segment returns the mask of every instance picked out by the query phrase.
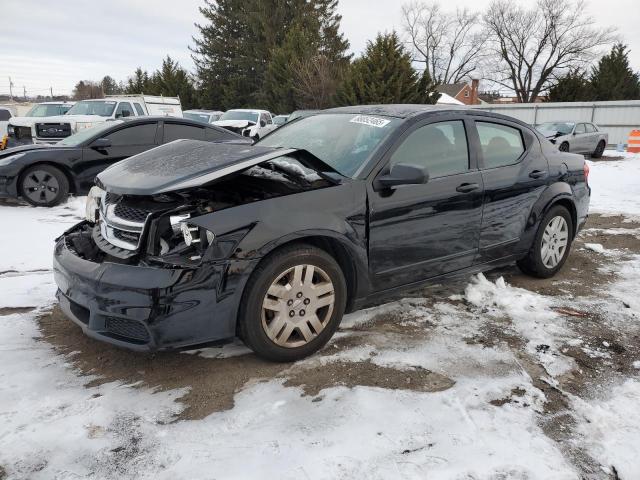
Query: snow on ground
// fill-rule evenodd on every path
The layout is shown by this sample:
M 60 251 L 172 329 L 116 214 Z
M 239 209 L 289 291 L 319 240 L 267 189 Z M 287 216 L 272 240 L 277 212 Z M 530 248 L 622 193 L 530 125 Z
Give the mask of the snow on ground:
M 428 478 L 433 479 L 580 479 L 581 473 L 563 446 L 540 427 L 548 397 L 532 375 L 530 365 L 540 365 L 544 383 L 556 386 L 577 367 L 573 358 L 562 352 L 568 346 L 584 347 L 584 352 L 607 359 L 596 346 L 587 347 L 574 325 L 556 310 L 570 297 L 548 297 L 479 275 L 449 299 L 408 298 L 346 316 L 337 339 L 358 338 L 358 344 L 349 349 L 330 345 L 325 352 L 290 367 L 312 371 L 339 362 L 367 363 L 405 373 L 422 368 L 446 378 L 450 384 L 432 391 L 337 385 L 322 389 L 317 395 L 306 395 L 302 386 L 287 386 L 284 378 L 253 379 L 236 393 L 234 407 L 199 420 L 171 421 L 185 408 L 181 401 L 188 389 L 161 391 L 117 381 L 95 386 L 73 366 L 73 355 L 63 356 L 55 352 L 38 329 L 36 316 L 53 306 L 55 289 L 50 268 L 53 239 L 82 216 L 83 199 L 76 199 L 50 210 L 0 204 L 0 218 L 7 227 L 0 234 L 0 479 L 82 479 L 276 479 Z M 598 464 L 602 478 L 613 478 L 614 470 L 621 480 L 640 478 L 640 415 L 640 380 L 631 378 L 581 396 L 568 394 L 576 429 L 570 442 L 585 451 Z M 587 253 L 603 257 L 617 277 L 599 297 L 571 298 L 575 308 L 603 311 L 612 328 L 637 328 L 637 287 L 640 283 L 640 256 L 622 257 L 598 244 Z M 622 161 L 590 163 L 594 208 L 600 212 L 640 215 L 640 158 Z M 245 346 L 238 344 L 189 352 L 213 361 L 248 354 Z M 394 315 L 394 322 L 419 332 L 410 337 L 367 328 L 383 315 Z M 36 307 L 31 311 L 14 309 Z
M 590 168 L 589 183 L 592 188 L 591 211 L 595 213 L 619 213 L 640 216 L 640 154 L 621 152 L 607 149 L 604 153 L 604 157 L 618 157 L 623 156 L 625 160 L 613 161 L 588 161 Z

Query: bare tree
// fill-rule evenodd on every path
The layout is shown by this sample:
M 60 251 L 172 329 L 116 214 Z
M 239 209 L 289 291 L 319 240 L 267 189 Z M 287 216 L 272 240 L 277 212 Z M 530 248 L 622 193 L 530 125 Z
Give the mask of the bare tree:
M 484 49 L 486 41 L 485 31 L 481 27 L 481 19 L 478 13 L 471 12 L 467 9 L 457 9 L 454 15 L 443 11 L 438 3 L 426 3 L 415 1 L 402 6 L 404 29 L 408 35 L 414 51 L 415 61 L 424 63 L 432 78 L 437 83 L 455 83 L 465 80 L 477 71 L 484 56 Z
M 571 0 L 562 2 L 555 0 L 538 0 L 536 7 L 529 10 L 523 8 L 514 2 L 506 0 L 495 0 L 483 17 L 483 22 L 489 34 L 488 45 L 494 56 L 492 79 L 497 84 L 515 91 L 518 101 L 524 103 L 531 102 L 548 90 L 555 75 L 584 65 L 593 59 L 599 48 L 614 41 L 614 31 L 596 28 L 594 19 L 585 12 L 586 3 L 582 0 Z
M 294 90 L 297 98 L 297 102 L 302 108 L 311 109 L 322 109 L 327 108 L 333 105 L 333 98 L 335 94 L 340 80 L 341 74 L 338 67 L 327 57 L 320 54 L 298 62 L 295 69 L 296 73 L 296 81 L 294 86 Z

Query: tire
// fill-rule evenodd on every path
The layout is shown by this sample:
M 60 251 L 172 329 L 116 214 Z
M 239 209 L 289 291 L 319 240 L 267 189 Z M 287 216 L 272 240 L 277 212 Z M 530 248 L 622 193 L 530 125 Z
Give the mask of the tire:
M 19 184 L 19 192 L 23 199 L 33 206 L 46 207 L 51 207 L 59 204 L 67 199 L 69 191 L 69 182 L 65 174 L 57 168 L 49 165 L 35 165 L 28 168 L 20 175 Z
M 347 292 L 344 274 L 335 259 L 325 251 L 306 244 L 295 244 L 276 251 L 261 262 L 252 274 L 244 290 L 240 311 L 238 331 L 241 339 L 259 356 L 267 360 L 277 362 L 289 362 L 301 359 L 314 353 L 324 346 L 333 335 L 343 316 L 347 299 Z M 315 295 L 314 288 L 319 288 L 320 295 Z M 307 275 L 311 272 L 311 279 L 307 282 Z M 329 304 L 333 291 L 333 303 Z
M 559 151 L 564 152 L 569 152 L 569 146 L 568 142 L 563 142 L 559 147 Z
M 541 221 L 532 246 L 527 256 L 517 262 L 520 269 L 528 275 L 540 278 L 549 278 L 555 275 L 563 266 L 569 254 L 573 237 L 573 225 L 571 215 L 567 209 L 559 204 L 550 209 Z M 565 227 L 563 229 L 553 229 L 552 221 L 557 226 Z M 563 239 L 567 239 L 562 250 Z M 554 236 L 549 233 L 553 232 Z
M 595 151 L 592 153 L 591 157 L 594 158 L 601 158 L 603 154 L 606 147 L 606 145 L 604 141 L 603 140 L 598 143 L 598 144 Z

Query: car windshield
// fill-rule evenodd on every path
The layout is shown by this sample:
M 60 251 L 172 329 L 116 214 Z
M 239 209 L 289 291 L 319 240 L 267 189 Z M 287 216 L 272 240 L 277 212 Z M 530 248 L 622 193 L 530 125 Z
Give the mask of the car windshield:
M 209 123 L 210 117 L 210 115 L 206 113 L 184 112 L 183 111 L 183 116 L 188 119 L 189 119 L 205 123 Z
M 334 114 L 326 113 L 303 118 L 293 123 L 289 123 L 273 132 L 257 143 L 262 146 L 304 149 L 313 154 L 344 176 L 354 177 L 363 165 L 368 161 L 379 144 L 397 127 L 401 120 L 390 117 L 355 114 Z
M 90 128 L 84 129 L 70 136 L 65 138 L 57 143 L 58 145 L 71 146 L 75 147 L 79 145 L 88 139 L 93 137 L 97 135 L 101 132 L 109 129 L 118 124 L 123 123 L 122 120 L 116 120 L 101 123 L 95 126 Z
M 69 106 L 54 104 L 38 104 L 33 107 L 29 111 L 25 116 L 28 117 L 39 117 L 54 116 L 63 114 L 71 107 Z
M 575 123 L 569 122 L 546 122 L 539 125 L 538 130 L 551 131 L 556 131 L 562 134 L 568 134 L 572 132 L 575 125 Z
M 106 117 L 110 117 L 115 108 L 117 102 L 113 101 L 79 101 L 66 113 L 69 115 L 96 115 Z
M 252 122 L 257 123 L 258 119 L 258 113 L 254 112 L 246 111 L 236 111 L 230 110 L 221 115 L 218 121 L 233 120 L 247 120 Z

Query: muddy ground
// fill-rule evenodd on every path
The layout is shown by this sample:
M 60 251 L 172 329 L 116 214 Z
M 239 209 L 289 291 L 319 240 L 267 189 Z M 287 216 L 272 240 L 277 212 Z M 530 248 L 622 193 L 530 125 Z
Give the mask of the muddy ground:
M 44 340 L 68 357 L 79 373 L 91 376 L 88 386 L 113 381 L 141 384 L 163 390 L 189 387 L 189 392 L 180 400 L 187 406 L 178 419 L 200 419 L 214 412 L 233 408 L 235 393 L 250 383 L 275 378 L 282 379 L 285 386 L 298 386 L 315 401 L 323 401 L 322 390 L 336 385 L 351 386 L 359 385 L 427 392 L 444 390 L 454 385 L 454 379 L 425 369 L 401 370 L 376 365 L 369 360 L 323 362 L 323 358 L 339 351 L 353 350 L 364 346 L 414 345 L 429 337 L 429 322 L 409 322 L 392 312 L 381 313 L 365 324 L 341 330 L 334 340 L 317 355 L 319 361 L 300 364 L 276 364 L 263 361 L 249 353 L 223 358 L 212 358 L 177 352 L 151 355 L 130 352 L 86 338 L 79 329 L 55 308 L 39 320 Z M 551 385 L 545 380 L 544 369 L 532 355 L 525 350 L 525 341 L 506 328 L 509 319 L 497 320 L 483 324 L 476 334 L 464 340 L 471 344 L 480 344 L 488 348 L 498 345 L 507 345 L 533 380 L 533 384 L 545 393 L 547 400 L 539 422 L 547 435 L 557 441 L 587 478 L 601 478 L 602 473 L 595 462 L 568 440 L 572 424 L 567 394 L 581 395 L 595 385 L 601 386 L 618 378 L 636 375 L 632 363 L 640 354 L 640 337 L 636 333 L 619 330 L 597 310 L 576 307 L 580 299 L 597 297 L 616 276 L 605 267 L 611 260 L 604 255 L 597 255 L 584 244 L 599 244 L 622 253 L 620 258 L 640 253 L 640 223 L 631 222 L 619 216 L 592 215 L 587 226 L 573 245 L 571 254 L 562 271 L 553 279 L 540 280 L 524 276 L 515 266 L 486 273 L 491 281 L 501 276 L 512 285 L 561 299 L 557 309 L 587 346 L 605 353 L 606 359 L 586 355 L 584 349 L 569 345 L 562 346 L 562 354 L 574 359 L 578 367 L 562 377 L 558 385 Z M 410 293 L 407 297 L 423 297 L 431 301 L 464 302 L 460 300 L 448 300 L 450 296 L 463 293 L 468 278 Z M 524 392 L 514 390 L 506 398 L 497 398 L 489 402 L 499 408 L 506 403 L 519 402 Z M 609 234 L 606 229 L 624 229 L 627 233 Z M 542 352 L 549 346 L 539 345 Z

